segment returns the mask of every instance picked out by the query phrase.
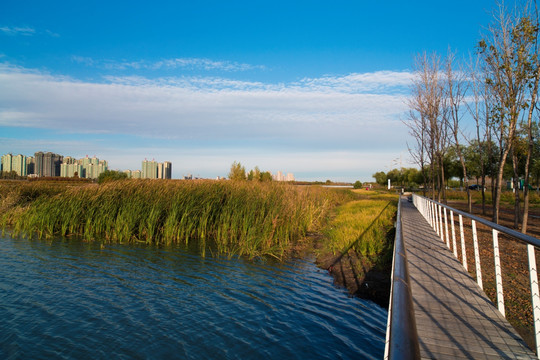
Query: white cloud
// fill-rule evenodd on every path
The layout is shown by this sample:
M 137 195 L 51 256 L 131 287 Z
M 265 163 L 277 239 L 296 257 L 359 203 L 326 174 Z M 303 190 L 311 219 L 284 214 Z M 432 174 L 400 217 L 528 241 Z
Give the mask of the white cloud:
M 121 148 L 123 155 L 131 154 L 131 164 L 139 164 L 142 155 L 173 161 L 178 177 L 187 172 L 208 176 L 223 175 L 234 160 L 274 171 L 280 170 L 309 175 L 310 169 L 318 169 L 337 174 L 350 174 L 351 179 L 360 178 L 360 171 L 365 176 L 384 166 L 381 154 L 390 159 L 406 148 L 407 130 L 398 118 L 407 110 L 402 88 L 407 86 L 408 73 L 388 72 L 308 79 L 290 84 L 272 84 L 217 78 L 164 78 L 151 80 L 143 77 L 109 77 L 102 83 L 85 82 L 66 77 L 53 76 L 0 63 L 0 126 L 16 129 L 47 129 L 80 138 L 84 133 L 94 145 L 87 144 L 85 149 L 74 148 L 72 152 L 98 152 L 100 148 L 107 153 L 102 157 L 110 160 L 115 159 Z M 119 145 L 99 143 L 101 137 L 112 138 L 116 136 L 128 137 L 132 143 Z M 162 149 L 152 152 L 152 143 L 162 144 Z M 205 159 L 201 160 L 201 151 L 209 149 Z M 216 171 L 218 161 L 225 170 Z
M 152 62 L 144 60 L 134 61 L 101 60 L 78 56 L 72 56 L 72 60 L 87 66 L 101 68 L 111 70 L 129 70 L 127 69 L 138 70 L 142 69 L 151 70 L 176 69 L 178 68 L 190 70 L 201 70 L 208 71 L 215 70 L 227 72 L 238 72 L 252 70 L 264 70 L 265 66 L 226 61 L 216 61 L 204 58 L 180 58 L 164 59 Z
M 7 35 L 13 36 L 18 35 L 27 36 L 31 36 L 35 34 L 35 29 L 28 27 L 13 27 L 3 26 L 1 27 L 0 28 L 0 32 L 1 32 Z

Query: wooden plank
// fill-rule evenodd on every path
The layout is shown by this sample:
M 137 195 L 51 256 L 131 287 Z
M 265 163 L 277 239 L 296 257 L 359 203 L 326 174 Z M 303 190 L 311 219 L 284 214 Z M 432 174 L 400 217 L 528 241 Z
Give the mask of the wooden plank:
M 426 359 L 490 359 L 497 358 L 520 359 L 533 359 L 537 358 L 513 328 L 486 296 L 475 281 L 469 275 L 436 233 L 411 203 L 402 199 L 402 228 L 407 254 L 416 323 L 419 337 L 421 356 Z

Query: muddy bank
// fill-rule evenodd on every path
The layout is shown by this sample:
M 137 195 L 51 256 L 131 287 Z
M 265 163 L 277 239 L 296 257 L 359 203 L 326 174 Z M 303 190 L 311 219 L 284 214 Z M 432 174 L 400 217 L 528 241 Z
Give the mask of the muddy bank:
M 310 234 L 310 248 L 296 249 L 295 256 L 301 256 L 307 252 L 316 252 L 316 263 L 318 267 L 327 271 L 333 276 L 335 285 L 341 287 L 346 288 L 351 296 L 355 296 L 373 301 L 382 307 L 388 308 L 390 295 L 391 275 L 392 256 L 391 252 L 387 254 L 383 254 L 377 258 L 368 258 L 361 255 L 352 249 L 345 254 L 335 254 L 324 252 L 322 244 L 324 241 L 324 236 L 320 234 Z M 394 230 L 387 235 L 393 241 Z
M 355 296 L 373 301 L 382 307 L 388 308 L 390 294 L 391 276 L 391 265 L 382 267 L 359 255 L 351 250 L 348 254 L 335 256 L 331 254 L 320 255 L 317 259 L 317 264 L 320 268 L 325 269 L 333 276 L 335 285 L 346 288 L 351 296 Z

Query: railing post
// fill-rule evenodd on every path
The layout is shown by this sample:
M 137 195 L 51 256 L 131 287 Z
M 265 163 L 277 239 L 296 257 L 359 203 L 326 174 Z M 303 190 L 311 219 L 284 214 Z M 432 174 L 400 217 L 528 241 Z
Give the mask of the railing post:
M 451 248 L 450 245 L 449 237 L 448 224 L 447 210 L 448 209 L 444 208 L 444 213 L 445 231 L 446 243 L 449 250 Z
M 440 205 L 438 205 L 439 218 L 440 236 L 442 242 L 444 242 L 444 236 L 443 225 L 442 210 L 442 206 Z
M 455 231 L 455 225 L 453 211 L 450 211 L 450 215 L 452 228 L 452 236 L 453 252 L 456 259 L 458 258 L 457 247 Z
M 475 220 L 471 220 L 472 226 L 473 240 L 475 259 L 476 268 L 477 282 L 481 289 L 483 290 L 482 276 L 479 252 L 478 239 L 477 237 L 476 222 Z
M 431 228 L 437 232 L 437 236 L 439 233 L 439 229 L 437 223 L 437 213 L 435 210 L 435 203 L 432 201 L 428 202 L 431 204 L 431 216 L 432 220 L 431 221 Z
M 432 202 L 433 211 L 434 223 L 434 229 L 436 232 L 438 236 L 439 234 L 438 215 L 436 203 Z
M 539 290 L 538 279 L 535 254 L 535 249 L 533 245 L 527 243 L 528 258 L 532 300 L 534 323 L 536 346 L 536 351 L 538 356 L 540 356 L 540 303 Z
M 463 219 L 461 214 L 459 214 L 460 232 L 461 241 L 462 253 L 462 260 L 464 268 L 468 271 L 467 256 L 466 252 L 466 248 L 464 234 L 463 223 Z
M 463 267 L 468 271 L 468 264 L 463 222 L 463 216 L 471 219 L 471 223 L 476 271 L 476 276 L 478 285 L 483 291 L 483 285 L 477 228 L 476 223 L 479 222 L 491 228 L 493 236 L 493 243 L 494 255 L 497 298 L 497 305 L 500 312 L 505 316 L 505 310 L 502 277 L 502 268 L 500 260 L 500 251 L 498 239 L 498 233 L 501 232 L 511 237 L 525 242 L 527 246 L 533 313 L 535 330 L 536 348 L 536 352 L 540 358 L 540 293 L 538 279 L 537 265 L 535 255 L 535 247 L 540 247 L 540 240 L 529 235 L 520 233 L 514 230 L 499 225 L 473 215 L 438 203 L 425 197 L 418 196 L 415 200 L 415 204 L 421 204 L 423 214 L 442 241 L 444 242 L 445 235 L 442 222 L 442 208 L 444 208 L 445 217 L 446 239 L 447 246 L 450 247 L 449 238 L 447 210 L 450 211 L 450 220 L 452 223 L 452 242 L 454 255 L 457 257 L 457 246 L 456 241 L 454 211 L 459 215 L 459 219 L 461 246 Z
M 496 280 L 497 298 L 498 308 L 502 315 L 505 316 L 505 310 L 503 290 L 502 277 L 502 270 L 500 262 L 499 248 L 498 237 L 498 231 L 492 228 L 493 244 L 494 253 L 495 269 Z

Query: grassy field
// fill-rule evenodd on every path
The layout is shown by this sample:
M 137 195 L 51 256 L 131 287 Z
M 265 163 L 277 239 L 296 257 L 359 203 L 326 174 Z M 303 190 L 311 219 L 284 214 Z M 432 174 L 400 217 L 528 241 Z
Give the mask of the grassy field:
M 359 190 L 354 190 L 359 198 L 349 202 L 337 208 L 336 213 L 326 229 L 325 234 L 328 239 L 326 246 L 327 249 L 335 254 L 344 252 L 352 249 L 363 256 L 370 258 L 374 258 L 387 251 L 392 244 L 388 244 L 387 237 L 388 232 L 394 227 L 394 217 L 397 210 L 397 205 L 398 195 L 383 192 Z
M 228 181 L 131 181 L 108 182 L 102 185 L 40 182 L 0 182 L 0 223 L 4 229 L 9 227 L 14 235 L 45 237 L 80 235 L 87 241 L 96 240 L 108 242 L 136 242 L 160 244 L 186 244 L 197 241 L 203 254 L 208 250 L 231 255 L 260 256 L 268 255 L 282 257 L 300 239 L 309 231 L 320 228 L 333 208 L 354 198 L 354 194 L 346 190 L 327 189 L 320 187 L 302 187 L 276 183 L 234 182 Z
M 321 268 L 327 269 L 334 277 L 336 284 L 346 287 L 350 294 L 369 299 L 384 307 L 388 306 L 393 248 L 395 232 L 394 225 L 398 197 L 396 193 L 390 194 L 385 191 L 365 190 L 355 190 L 356 199 L 348 202 L 337 207 L 324 230 L 324 241 L 317 257 L 317 262 Z
M 514 192 L 505 190 L 501 194 L 501 205 L 514 205 L 515 201 Z M 467 200 L 467 195 L 465 191 L 447 191 L 447 196 L 448 200 Z M 530 191 L 529 203 L 532 208 L 540 208 L 540 195 L 534 190 Z M 482 198 L 481 191 L 471 191 L 473 204 L 482 204 Z M 486 204 L 491 205 L 492 201 L 491 191 L 487 190 L 485 193 Z M 520 192 L 520 198 L 523 202 L 523 194 L 524 193 Z

